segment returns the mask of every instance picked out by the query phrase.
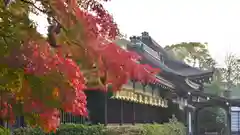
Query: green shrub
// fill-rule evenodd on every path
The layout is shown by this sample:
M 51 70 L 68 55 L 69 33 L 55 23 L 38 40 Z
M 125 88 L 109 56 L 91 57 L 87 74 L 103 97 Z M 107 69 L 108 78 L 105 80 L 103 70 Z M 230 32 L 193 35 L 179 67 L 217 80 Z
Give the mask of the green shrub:
M 167 123 L 163 124 L 165 131 L 166 132 L 170 135 L 184 135 L 188 134 L 186 132 L 186 128 L 183 123 L 178 122 L 175 116 L 173 116 L 173 118 L 169 120 L 169 123 Z
M 52 133 L 48 135 L 186 135 L 185 127 L 180 123 L 173 119 L 174 120 L 170 120 L 170 122 L 165 124 L 143 124 L 132 126 L 133 125 L 115 126 L 110 126 L 106 127 L 102 125 L 95 125 L 91 126 L 78 124 L 65 124 L 60 126 L 56 133 Z M 25 128 L 20 128 L 15 130 L 13 134 L 14 135 L 45 135 L 41 129 L 39 128 L 33 128 L 27 127 Z
M 96 125 L 90 126 L 78 124 L 66 124 L 64 125 L 63 125 L 57 130 L 56 135 L 103 135 L 107 134 L 104 132 L 106 131 L 104 126 L 102 125 Z
M 186 135 L 187 133 L 186 134 L 186 129 L 184 125 L 184 124 L 181 123 L 177 121 L 176 117 L 173 116 L 173 118 L 169 120 L 169 123 L 161 124 L 143 124 L 142 126 L 144 130 L 144 135 Z
M 174 120 L 171 120 L 170 123 L 162 124 L 142 124 L 134 126 L 111 126 L 107 128 L 107 130 L 106 134 L 109 135 L 186 135 L 186 129 L 183 124 L 178 122 Z
M 85 125 L 77 124 L 64 124 L 66 125 L 61 125 L 59 129 L 55 132 L 57 133 L 50 133 L 47 135 L 105 135 L 106 131 L 104 126 L 100 125 L 89 126 Z M 13 135 L 46 135 L 40 128 L 36 128 L 26 127 L 24 128 L 19 128 L 13 131 Z M 2 135 L 1 133 L 0 135 Z
M 144 134 L 142 135 L 169 135 L 167 134 L 168 130 L 169 129 L 165 129 L 164 126 L 165 125 L 160 124 L 143 124 L 142 126 L 141 124 L 143 131 L 144 129 Z
M 145 133 L 143 128 L 139 126 L 124 125 L 122 126 L 109 126 L 106 130 L 106 135 L 144 135 Z
M 13 135 L 45 135 L 45 133 L 43 132 L 44 131 L 39 128 L 24 127 L 23 129 L 23 127 L 21 128 L 16 129 L 13 131 Z
M 0 127 L 0 135 L 10 135 L 10 131 L 7 129 L 3 127 Z

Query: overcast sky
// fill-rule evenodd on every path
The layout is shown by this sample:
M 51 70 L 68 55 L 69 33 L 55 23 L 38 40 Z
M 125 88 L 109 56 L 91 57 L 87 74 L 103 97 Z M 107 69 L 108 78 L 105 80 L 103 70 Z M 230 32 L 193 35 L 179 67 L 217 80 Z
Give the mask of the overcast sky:
M 119 25 L 121 31 L 129 36 L 134 35 L 139 35 L 143 31 L 148 31 L 151 36 L 163 46 L 176 43 L 183 42 L 193 41 L 202 42 L 208 42 L 210 52 L 215 59 L 222 65 L 226 54 L 231 53 L 240 54 L 240 0 L 111 0 L 111 2 L 107 3 L 106 6 L 109 11 L 114 17 L 116 21 Z
M 129 36 L 134 35 L 138 35 L 147 30 L 151 36 L 163 46 L 183 42 L 195 41 L 198 42 L 208 42 L 210 52 L 214 59 L 221 65 L 223 65 L 225 57 L 227 53 L 234 53 L 240 56 L 240 0 L 111 0 L 111 2 L 106 3 L 105 6 L 114 17 L 121 31 Z M 35 17 L 36 20 L 41 22 L 38 29 L 43 33 L 46 31 L 46 26 L 47 22 L 41 17 Z

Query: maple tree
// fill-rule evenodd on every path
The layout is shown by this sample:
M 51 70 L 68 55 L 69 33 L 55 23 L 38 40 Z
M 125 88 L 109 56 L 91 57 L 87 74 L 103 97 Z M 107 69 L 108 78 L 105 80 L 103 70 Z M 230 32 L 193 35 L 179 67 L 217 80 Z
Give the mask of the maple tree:
M 153 83 L 156 81 L 154 75 L 160 71 L 158 69 L 154 69 L 147 65 L 143 65 L 136 63 L 140 58 L 137 54 L 122 49 L 112 42 L 119 33 L 117 26 L 112 17 L 104 8 L 101 2 L 106 2 L 107 0 L 100 1 L 98 0 L 36 0 L 38 6 L 31 1 L 23 0 L 17 0 L 13 2 L 10 0 L 5 0 L 4 3 L 0 3 L 0 46 L 1 53 L 0 60 L 0 99 L 1 103 L 0 114 L 0 118 L 7 120 L 13 123 L 15 120 L 15 116 L 23 115 L 27 123 L 33 126 L 40 125 L 46 132 L 55 131 L 60 123 L 60 110 L 77 115 L 87 116 L 86 101 L 86 97 L 83 91 L 94 86 L 100 87 L 99 89 L 107 90 L 106 86 L 111 85 L 113 90 L 120 90 L 121 86 L 131 79 L 140 81 L 144 83 Z M 48 37 L 47 39 L 37 32 L 35 24 L 30 20 L 28 16 L 30 12 L 34 12 L 37 10 L 46 14 L 50 23 Z

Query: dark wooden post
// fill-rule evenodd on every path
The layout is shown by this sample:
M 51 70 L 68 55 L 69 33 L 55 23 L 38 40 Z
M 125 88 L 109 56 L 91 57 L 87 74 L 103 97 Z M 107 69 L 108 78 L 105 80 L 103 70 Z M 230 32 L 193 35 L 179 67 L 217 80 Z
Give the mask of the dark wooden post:
M 154 96 L 154 92 L 155 86 L 153 85 L 151 85 L 152 91 L 152 98 Z
M 143 92 L 146 92 L 146 88 L 147 84 L 143 83 L 142 82 Z
M 72 114 L 70 113 L 68 113 L 69 117 L 69 123 L 73 123 L 72 116 Z
M 152 94 L 152 99 L 154 96 L 155 85 L 153 84 L 151 84 Z M 153 122 L 157 119 L 155 113 L 153 117 L 151 117 L 151 121 L 149 122 L 153 123 L 155 123 Z M 155 109 L 154 110 L 155 112 Z M 152 111 L 153 111 L 153 110 L 152 109 Z M 152 113 L 152 115 L 153 115 L 153 114 Z
M 25 127 L 24 116 L 19 116 L 19 121 L 20 127 Z
M 227 124 L 228 134 L 231 135 L 232 135 L 231 130 L 231 108 L 228 106 L 226 110 L 227 118 Z
M 187 122 L 188 131 L 188 135 L 193 135 L 193 130 L 192 132 L 193 127 L 192 126 L 193 124 L 192 119 L 192 115 L 193 115 L 192 111 L 189 107 L 188 105 L 186 108 L 186 113 L 187 111 L 186 116 L 187 121 L 186 124 Z M 192 98 L 191 93 L 188 93 L 187 102 L 188 104 L 192 104 Z
M 144 105 L 144 109 L 145 107 L 144 112 L 144 123 L 147 123 L 148 117 L 148 106 L 146 105 Z M 146 90 L 146 84 L 144 84 L 146 83 L 142 84 L 143 88 L 143 91 L 145 94 Z M 145 97 L 143 100 L 145 101 Z
M 123 107 L 124 101 L 122 100 L 120 100 L 120 112 L 121 110 L 120 116 L 121 114 L 120 121 L 120 125 L 123 125 L 124 122 L 123 117 L 123 113 L 124 105 Z
M 105 92 L 105 96 L 104 99 L 105 97 L 104 108 L 104 125 L 107 126 L 108 122 L 108 102 L 107 104 L 108 100 L 108 91 Z
M 135 125 L 135 116 L 136 118 L 135 114 L 136 116 L 135 111 L 135 102 L 133 100 L 132 105 L 132 125 Z M 136 85 L 135 87 L 135 81 L 131 81 L 133 82 L 133 91 L 135 95 L 135 89 Z
M 190 108 L 186 108 L 187 116 L 186 115 L 187 119 L 186 117 L 187 121 L 186 124 L 187 122 L 187 126 L 188 132 L 187 130 L 188 135 L 193 135 L 193 129 L 192 131 L 193 127 L 192 128 L 193 124 L 192 119 L 193 114 L 192 110 Z
M 198 118 L 200 108 L 196 108 L 195 112 L 194 113 L 194 135 L 199 135 L 198 127 L 199 129 L 198 125 L 198 121 L 199 123 Z
M 0 90 L 1 91 L 0 94 L 0 110 L 2 110 L 2 104 L 3 106 L 2 99 L 3 96 L 2 95 L 2 90 Z M 4 127 L 4 123 L 3 119 L 0 119 L 0 126 Z
M 3 119 L 0 119 L 0 126 L 4 127 L 4 123 Z

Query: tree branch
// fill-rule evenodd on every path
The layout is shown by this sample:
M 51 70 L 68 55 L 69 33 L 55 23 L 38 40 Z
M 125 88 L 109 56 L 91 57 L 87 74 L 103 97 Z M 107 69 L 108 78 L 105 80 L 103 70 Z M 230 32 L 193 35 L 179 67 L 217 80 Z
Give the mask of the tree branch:
M 19 0 L 22 2 L 30 5 L 37 9 L 39 11 L 45 14 L 46 14 L 50 13 L 46 10 L 44 10 L 36 6 L 35 3 L 31 2 L 27 0 Z M 64 32 L 68 32 L 67 28 L 62 25 L 58 19 L 53 16 L 51 16 L 54 20 L 55 21 L 57 22 L 64 31 Z M 71 40 L 70 42 L 76 45 L 81 47 L 82 46 L 78 44 L 80 43 L 78 42 L 80 42 L 81 45 L 82 43 L 81 41 L 75 41 Z
M 46 14 L 49 13 L 47 10 L 44 10 L 36 6 L 35 3 L 25 0 L 19 0 L 22 2 L 30 5 L 37 9 L 39 11 Z M 66 32 L 66 28 L 62 26 L 60 22 L 53 16 L 50 17 L 53 17 L 54 21 L 55 21 L 60 24 L 60 25 Z
M 8 46 L 8 45 L 7 41 L 5 37 L 2 37 L 3 40 L 6 45 Z
M 32 6 L 38 10 L 43 13 L 47 13 L 47 11 L 46 11 L 42 9 L 41 9 L 35 5 L 35 3 L 25 0 L 19 0 L 22 2 L 28 4 Z

